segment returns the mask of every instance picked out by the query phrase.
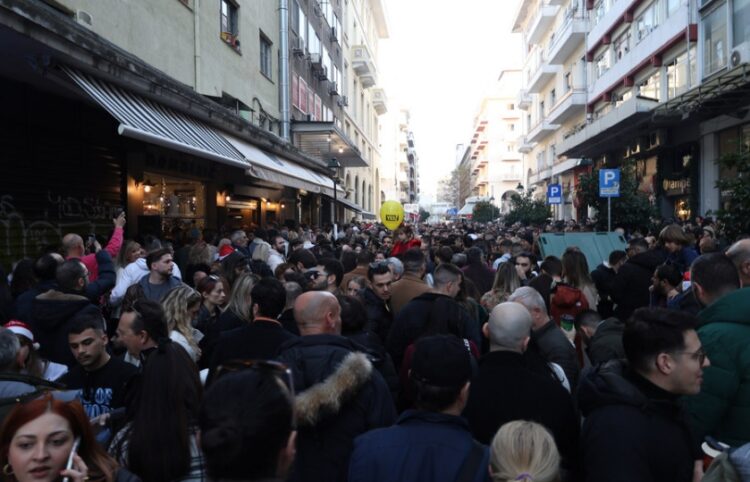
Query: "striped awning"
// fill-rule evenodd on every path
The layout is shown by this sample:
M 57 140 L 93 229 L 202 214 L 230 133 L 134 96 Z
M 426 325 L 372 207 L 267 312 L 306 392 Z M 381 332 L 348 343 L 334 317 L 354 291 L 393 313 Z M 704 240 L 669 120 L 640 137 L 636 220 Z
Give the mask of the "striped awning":
M 310 192 L 324 194 L 328 196 L 333 196 L 333 183 L 330 177 L 263 150 L 243 140 L 222 132 L 223 137 L 232 145 L 247 159 L 251 162 L 253 166 L 246 168 L 246 174 L 259 179 L 276 184 L 305 190 Z M 343 189 L 339 186 L 339 194 L 343 196 Z
M 245 169 L 250 168 L 251 164 L 215 129 L 193 117 L 92 76 L 68 67 L 62 68 L 81 89 L 113 116 L 119 122 L 118 133 L 125 136 Z

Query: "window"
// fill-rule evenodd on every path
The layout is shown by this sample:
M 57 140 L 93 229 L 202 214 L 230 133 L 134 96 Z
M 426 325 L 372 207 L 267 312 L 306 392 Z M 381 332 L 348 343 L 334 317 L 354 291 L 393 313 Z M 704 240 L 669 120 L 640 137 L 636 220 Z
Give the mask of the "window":
M 572 86 L 572 73 L 569 71 L 564 74 L 564 79 L 563 83 L 564 87 L 564 92 L 567 92 L 566 93 L 571 90 Z
M 744 42 L 750 41 L 750 0 L 734 0 L 733 5 L 733 13 L 732 17 L 733 25 L 733 46 L 735 47 Z
M 695 81 L 695 49 L 691 48 L 690 54 L 684 53 L 676 58 L 666 66 L 667 98 L 674 98 L 687 90 Z M 690 57 L 690 65 L 688 65 L 688 57 Z
M 299 108 L 299 76 L 295 74 L 291 76 L 292 106 Z
M 300 76 L 299 81 L 299 109 L 303 114 L 307 114 L 308 110 L 308 93 L 307 84 L 304 79 L 303 80 Z
M 290 22 L 291 29 L 299 35 L 301 33 L 299 29 L 300 27 L 300 22 L 299 22 L 301 11 L 298 0 L 292 0 L 289 7 L 290 17 L 289 24 Z
M 658 2 L 654 1 L 635 21 L 637 34 L 636 43 L 639 43 L 649 35 L 658 25 L 659 20 L 657 6 L 658 8 Z
M 629 52 L 630 48 L 631 32 L 629 28 L 616 38 L 613 43 L 614 57 L 614 63 L 618 62 L 623 56 Z
M 661 97 L 660 86 L 660 73 L 658 70 L 649 77 L 642 82 L 638 84 L 638 96 L 644 98 L 652 99 L 660 102 Z
M 222 37 L 226 42 L 230 36 L 236 38 L 238 34 L 238 6 L 229 0 L 221 0 L 221 29 Z
M 508 104 L 507 109 L 510 110 L 515 110 L 515 106 L 512 102 L 511 104 Z
M 727 57 L 726 52 L 727 32 L 726 3 L 712 12 L 703 19 L 703 70 L 704 76 L 711 74 L 725 67 Z
M 268 78 L 272 80 L 272 44 L 268 38 L 261 33 L 260 36 L 260 69 L 262 74 Z
M 594 24 L 598 23 L 604 16 L 606 12 L 606 4 L 605 0 L 598 0 L 594 7 L 595 12 L 594 13 Z
M 510 123 L 509 125 L 508 123 L 508 127 L 509 131 L 513 132 L 515 130 L 515 126 L 514 123 Z
M 603 75 L 609 70 L 610 66 L 610 61 L 609 50 L 605 49 L 602 53 L 595 57 L 594 61 L 595 69 L 595 77 L 599 78 Z
M 679 0 L 667 0 L 667 16 L 670 17 L 678 10 L 682 2 Z
M 539 121 L 543 120 L 545 116 L 545 103 L 544 101 L 540 101 L 539 104 Z
M 307 45 L 309 36 L 308 35 L 308 24 L 306 16 L 300 6 L 296 6 L 299 10 L 298 17 L 298 26 L 297 28 L 299 37 L 304 40 L 305 45 Z
M 550 105 L 554 107 L 556 103 L 557 100 L 556 95 L 556 90 L 554 89 L 553 88 L 550 92 Z

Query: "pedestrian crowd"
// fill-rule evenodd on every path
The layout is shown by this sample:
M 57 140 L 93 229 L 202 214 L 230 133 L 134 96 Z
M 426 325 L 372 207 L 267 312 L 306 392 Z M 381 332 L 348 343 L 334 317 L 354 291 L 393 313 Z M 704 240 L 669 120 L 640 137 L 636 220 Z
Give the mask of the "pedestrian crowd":
M 727 240 L 709 218 L 643 232 L 617 229 L 625 249 L 612 251 L 603 262 L 590 264 L 585 235 L 556 256 L 543 253 L 544 233 L 582 233 L 591 228 L 571 222 L 529 228 L 518 224 L 457 222 L 435 225 L 404 225 L 393 232 L 376 223 L 351 222 L 337 229 L 294 224 L 217 232 L 175 228 L 164 239 L 148 236 L 124 239 L 125 216 L 120 214 L 108 239 L 70 233 L 35 259 L 18 260 L 9 275 L 0 274 L 0 478 L 5 481 L 283 481 L 507 481 L 550 482 L 747 480 L 750 454 L 750 238 Z

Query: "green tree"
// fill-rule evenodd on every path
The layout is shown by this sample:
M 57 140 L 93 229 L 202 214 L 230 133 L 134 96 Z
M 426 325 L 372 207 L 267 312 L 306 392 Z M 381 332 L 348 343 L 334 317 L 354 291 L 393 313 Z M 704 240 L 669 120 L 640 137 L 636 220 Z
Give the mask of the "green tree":
M 650 203 L 647 195 L 638 190 L 639 183 L 635 171 L 635 165 L 631 162 L 626 162 L 620 168 L 620 197 L 611 198 L 611 205 L 612 227 L 620 226 L 628 230 L 650 226 L 654 218 L 658 217 L 658 209 Z M 580 175 L 578 190 L 583 202 L 597 211 L 596 222 L 596 228 L 603 231 L 607 230 L 607 198 L 599 197 L 599 169 L 595 169 L 589 174 Z
M 431 214 L 427 211 L 424 209 L 420 207 L 419 214 L 420 218 L 420 222 L 426 222 L 428 218 L 429 218 Z
M 722 175 L 720 179 L 715 184 L 721 193 L 731 193 L 731 196 L 724 196 L 727 200 L 716 213 L 718 221 L 728 239 L 735 239 L 741 234 L 750 232 L 750 193 L 750 151 L 744 150 L 743 152 L 728 154 L 720 158 L 717 162 L 721 168 L 725 169 L 726 175 Z
M 535 198 L 533 194 L 535 189 L 533 188 L 528 190 L 523 194 L 513 194 L 511 198 L 511 207 L 509 212 L 505 217 L 505 222 L 512 224 L 519 222 L 525 225 L 541 225 L 545 223 L 550 216 L 550 209 L 544 200 Z
M 499 217 L 500 213 L 499 209 L 492 204 L 486 201 L 480 201 L 475 204 L 472 211 L 472 220 L 479 222 L 489 222 L 493 221 Z

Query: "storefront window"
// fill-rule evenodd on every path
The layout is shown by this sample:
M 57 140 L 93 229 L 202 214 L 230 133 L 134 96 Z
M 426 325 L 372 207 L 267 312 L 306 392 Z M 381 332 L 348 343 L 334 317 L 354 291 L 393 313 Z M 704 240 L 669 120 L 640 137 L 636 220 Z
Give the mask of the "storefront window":
M 169 232 L 175 228 L 187 229 L 194 227 L 201 229 L 205 226 L 206 198 L 204 186 L 201 182 L 167 176 L 162 176 L 154 173 L 144 172 L 143 216 L 160 216 L 162 231 Z
M 709 75 L 717 71 L 726 66 L 727 20 L 727 7 L 725 3 L 719 7 L 708 15 L 703 20 L 703 70 L 704 76 Z

